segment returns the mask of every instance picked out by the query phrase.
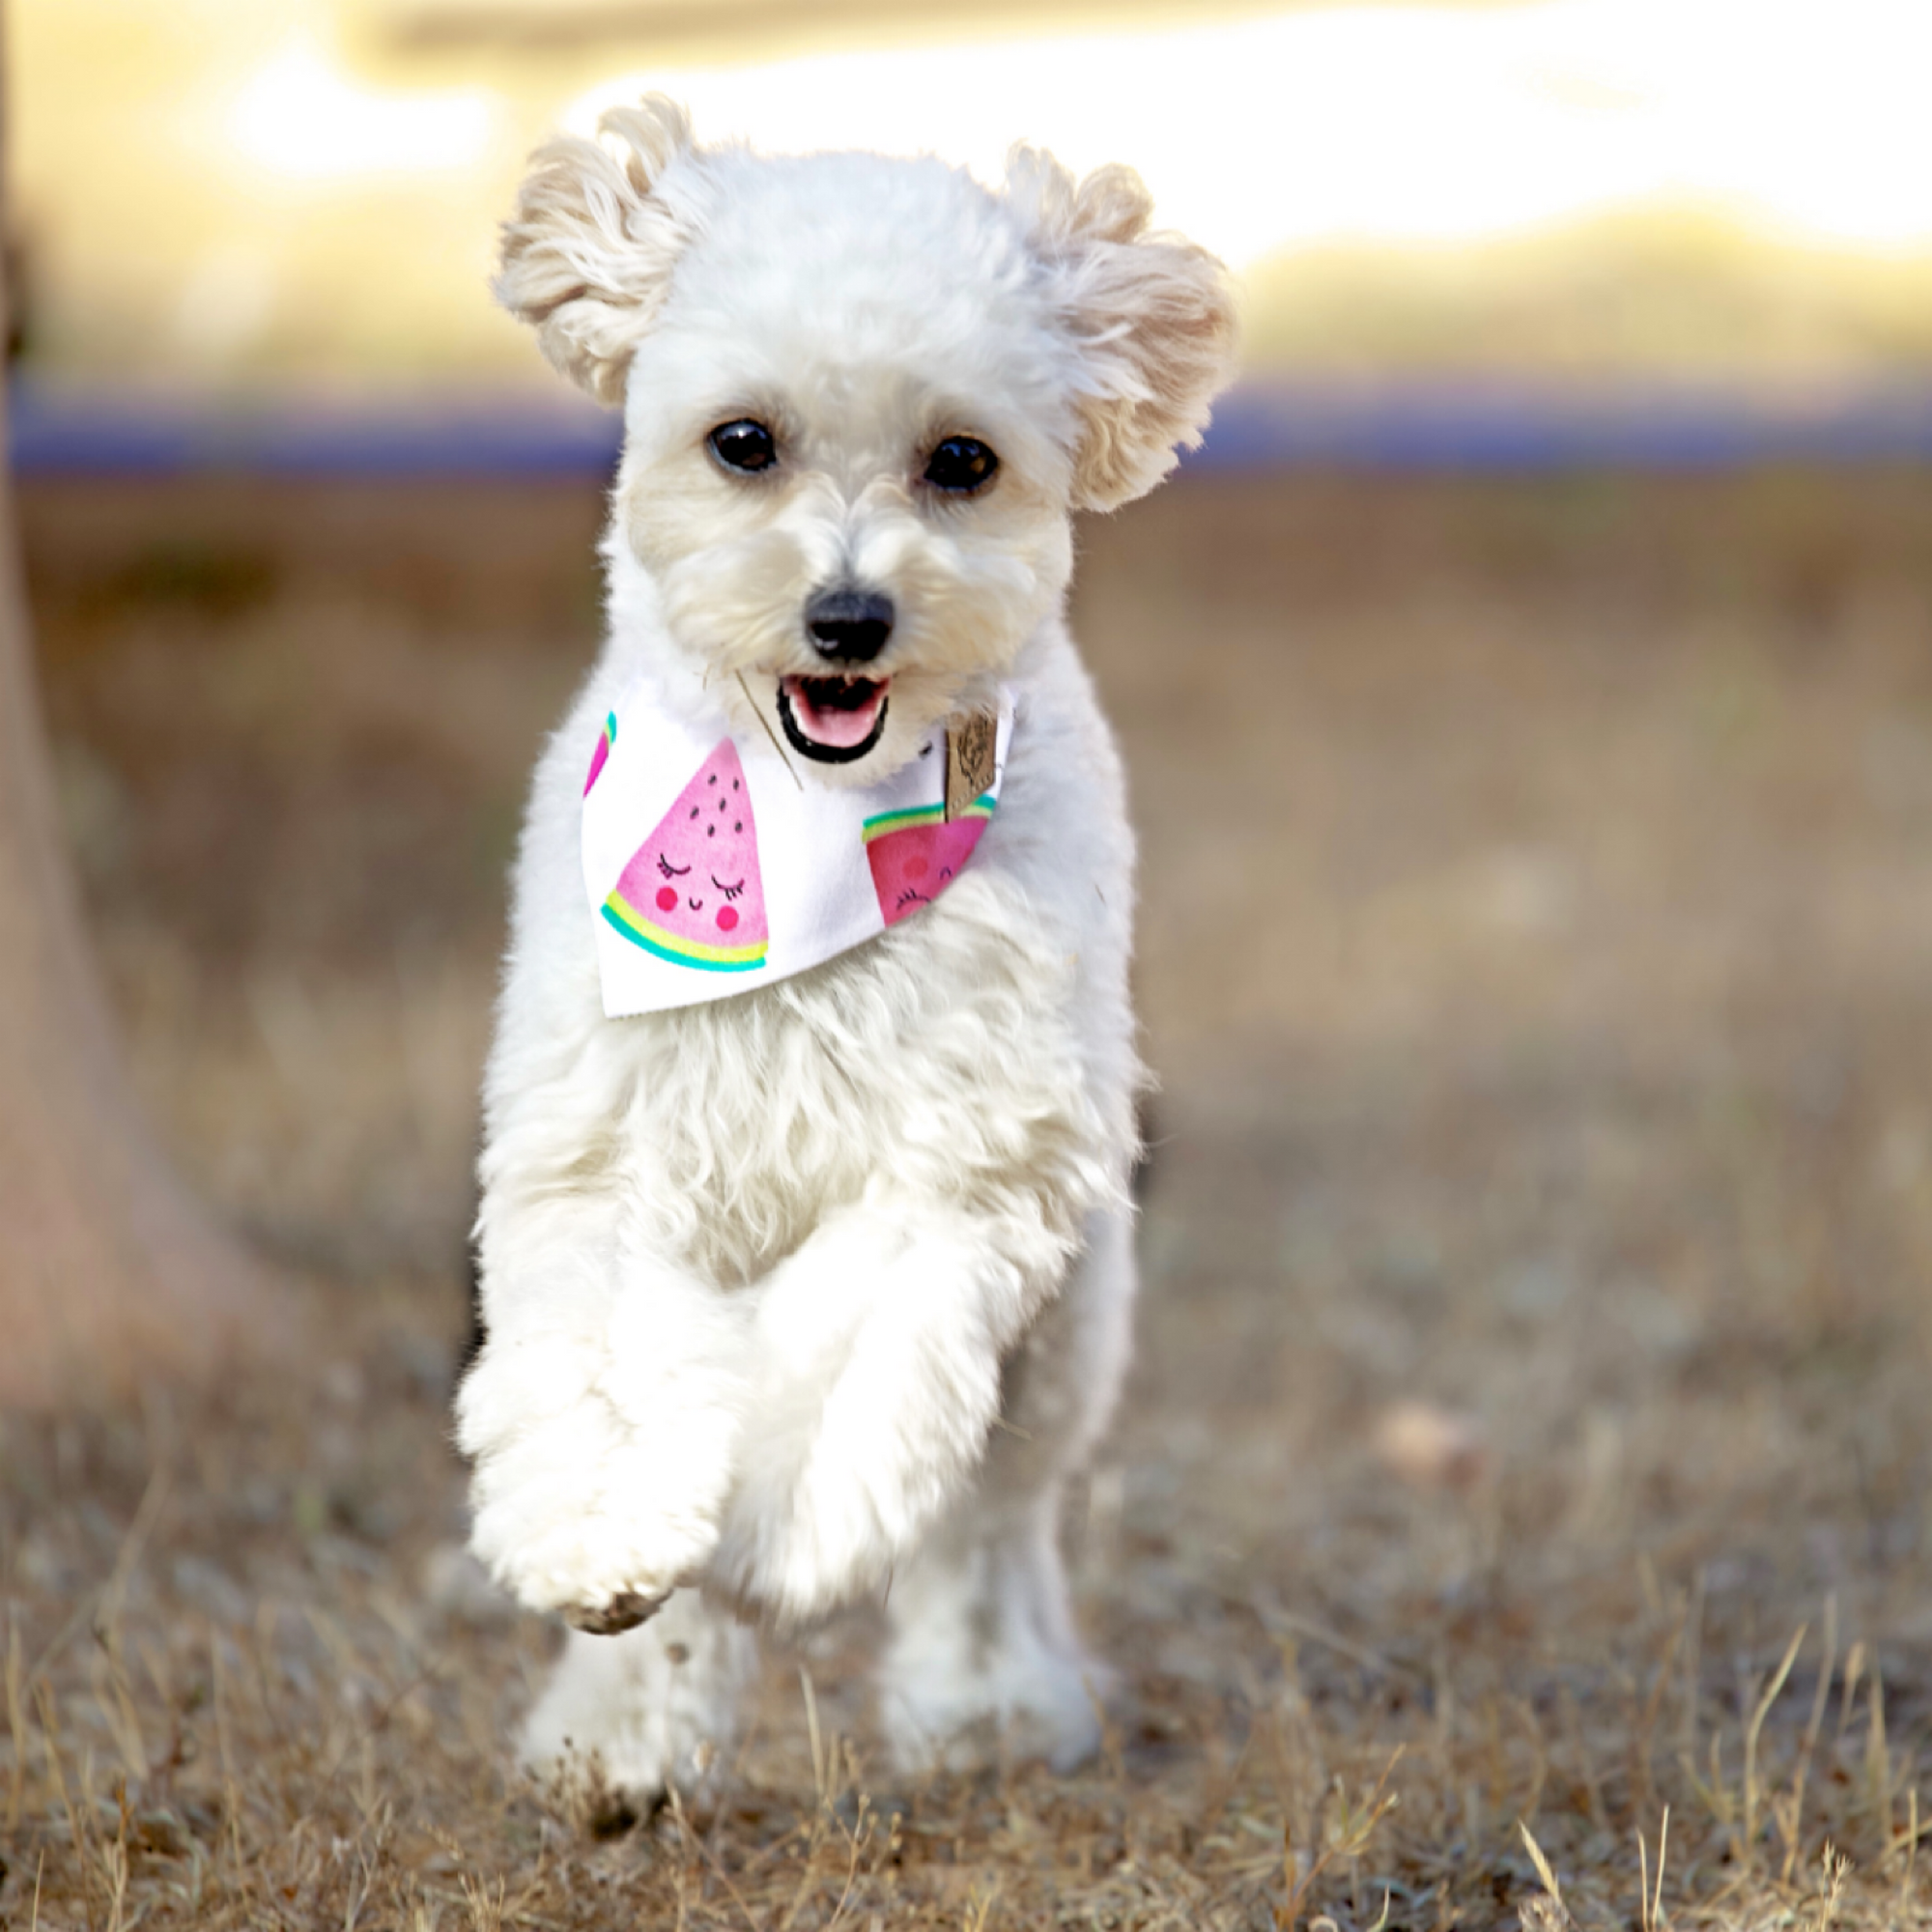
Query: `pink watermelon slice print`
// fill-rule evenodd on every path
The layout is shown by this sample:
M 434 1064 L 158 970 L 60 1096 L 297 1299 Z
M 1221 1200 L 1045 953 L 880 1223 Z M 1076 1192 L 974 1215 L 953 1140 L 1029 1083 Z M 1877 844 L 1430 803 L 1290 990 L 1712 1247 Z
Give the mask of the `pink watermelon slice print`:
M 966 864 L 992 814 L 997 800 L 989 793 L 980 795 L 958 818 L 947 822 L 940 803 L 879 814 L 864 823 L 863 834 L 875 891 L 885 923 L 889 927 L 937 896 Z
M 595 748 L 583 788 L 583 796 L 587 797 L 603 771 L 615 742 L 616 723 L 614 713 L 609 713 Z
M 712 972 L 746 972 L 765 964 L 769 938 L 751 801 L 736 748 L 727 737 L 713 750 L 647 839 L 638 849 L 601 908 L 605 920 L 629 941 L 672 963 Z

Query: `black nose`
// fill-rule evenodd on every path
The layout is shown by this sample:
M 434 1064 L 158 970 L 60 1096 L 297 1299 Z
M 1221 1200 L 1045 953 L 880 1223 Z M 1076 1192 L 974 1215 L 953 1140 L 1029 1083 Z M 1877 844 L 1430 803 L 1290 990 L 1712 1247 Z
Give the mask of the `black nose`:
M 879 593 L 841 589 L 817 592 L 808 603 L 805 613 L 807 626 L 820 655 L 836 663 L 867 663 L 877 657 L 889 640 L 895 614 L 891 599 Z

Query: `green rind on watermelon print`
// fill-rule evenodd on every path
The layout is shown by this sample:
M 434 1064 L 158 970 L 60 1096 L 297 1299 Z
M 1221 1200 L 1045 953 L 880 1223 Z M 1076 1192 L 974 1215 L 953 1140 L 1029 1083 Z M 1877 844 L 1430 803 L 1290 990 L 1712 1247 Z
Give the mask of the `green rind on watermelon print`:
M 867 825 L 865 851 L 882 919 L 888 928 L 933 900 L 968 863 L 993 814 L 994 799 L 984 794 L 964 811 L 949 821 L 937 806 L 881 814 Z
M 878 838 L 914 826 L 934 825 L 943 822 L 944 806 L 936 803 L 901 809 L 876 815 L 864 821 L 862 835 L 864 843 L 868 845 Z M 961 818 L 991 819 L 998 801 L 990 791 L 980 795 L 960 814 Z
M 876 815 L 864 821 L 862 835 L 864 843 L 870 844 L 874 839 L 912 826 L 939 823 L 943 813 L 943 807 L 937 803 L 901 809 Z
M 665 962 L 713 973 L 743 973 L 765 965 L 769 940 L 752 799 L 734 742 L 726 736 L 713 748 L 644 841 L 639 845 L 599 909 L 606 922 L 626 939 Z
M 709 971 L 735 972 L 753 970 L 765 963 L 768 948 L 764 941 L 741 948 L 719 947 L 671 935 L 638 914 L 615 891 L 608 895 L 601 909 L 604 919 L 625 938 L 667 961 Z

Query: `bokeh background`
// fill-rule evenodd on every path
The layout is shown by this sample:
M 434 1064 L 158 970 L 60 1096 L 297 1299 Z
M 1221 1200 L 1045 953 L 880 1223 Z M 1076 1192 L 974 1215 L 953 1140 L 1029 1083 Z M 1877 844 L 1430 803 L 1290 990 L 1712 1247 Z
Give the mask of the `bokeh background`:
M 1674 1806 L 1665 1905 L 1675 1923 L 1924 1922 L 1918 1794 L 1932 1747 L 1932 15 L 1916 0 L 1558 0 L 1411 6 L 823 0 L 14 0 L 9 10 L 14 452 L 43 683 L 69 829 L 146 1102 L 195 1182 L 328 1299 L 345 1350 L 320 1393 L 236 1409 L 186 1449 L 158 1423 L 11 1447 L 10 1626 L 52 1646 L 81 1590 L 108 1572 L 159 1657 L 253 1659 L 266 1688 L 235 1723 L 250 1796 L 222 1804 L 143 1769 L 157 1824 L 122 1861 L 164 1921 L 234 1847 L 233 1911 L 341 1924 L 347 1898 L 484 1925 L 471 1888 L 540 1875 L 539 1916 L 655 1909 L 738 1911 L 704 1874 L 810 1889 L 828 1773 L 804 1755 L 798 1662 L 837 1724 L 863 1741 L 862 1634 L 832 1631 L 777 1665 L 745 1802 L 704 1852 L 584 1847 L 543 1825 L 501 1747 L 549 1639 L 461 1569 L 461 1485 L 441 1422 L 458 1336 L 478 1076 L 524 777 L 599 637 L 593 545 L 615 425 L 566 393 L 487 296 L 495 229 L 532 144 L 650 86 L 688 99 L 702 136 L 938 151 L 992 177 L 1013 138 L 1143 169 L 1165 219 L 1222 251 L 1245 284 L 1247 367 L 1202 450 L 1149 502 L 1083 526 L 1075 621 L 1126 748 L 1145 855 L 1141 992 L 1153 1068 L 1141 1359 L 1126 1413 L 1070 1516 L 1089 1627 L 1125 1677 L 1123 1728 L 1095 1783 L 926 1789 L 924 1820 L 858 1896 L 895 1922 L 1045 1924 L 1069 1897 L 1115 1924 L 1289 1923 L 1510 1924 L 1540 1887 L 1514 1823 L 1528 1817 L 1584 1922 L 1638 1922 L 1634 1842 Z M 73 1749 L 134 1769 L 120 1704 L 73 1660 L 46 1671 Z M 58 1826 L 50 1831 L 104 1916 L 113 1824 Z M 121 1557 L 158 1458 L 184 1466 L 130 1569 Z M 188 1662 L 133 1690 L 191 1728 Z M 347 1782 L 290 1745 L 302 1730 L 361 1752 Z M 1367 1797 L 1398 1743 L 1397 1813 Z M 802 1918 L 835 1918 L 838 1860 Z M 333 1638 L 283 1608 L 325 1604 Z

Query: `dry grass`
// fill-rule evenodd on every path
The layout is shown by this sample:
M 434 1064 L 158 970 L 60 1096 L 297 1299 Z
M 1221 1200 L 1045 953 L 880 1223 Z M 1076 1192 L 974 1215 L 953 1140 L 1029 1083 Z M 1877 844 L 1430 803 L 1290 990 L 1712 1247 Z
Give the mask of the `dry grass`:
M 341 1346 L 307 1387 L 0 1435 L 6 1744 L 0 1747 L 0 1919 L 13 1926 L 852 1928 L 892 1927 L 1866 1927 L 1932 1922 L 1922 1833 L 1932 1744 L 1932 1419 L 1925 1398 L 1932 1232 L 1932 482 L 1911 477 L 1657 485 L 1189 485 L 1088 536 L 1081 621 L 1128 745 L 1148 850 L 1143 996 L 1165 1086 L 1143 1235 L 1149 1288 L 1134 1398 L 1071 1521 L 1086 1624 L 1126 1685 L 1100 1764 L 905 1783 L 879 1762 L 866 1719 L 863 1613 L 771 1660 L 730 1803 L 602 1840 L 541 1807 L 503 1751 L 553 1634 L 462 1586 L 460 1476 L 443 1437 L 468 1150 L 503 855 L 523 766 L 592 636 L 581 564 L 597 509 L 587 493 L 52 492 L 29 499 L 29 541 L 74 824 L 146 1090 L 201 1181 L 314 1269 Z

